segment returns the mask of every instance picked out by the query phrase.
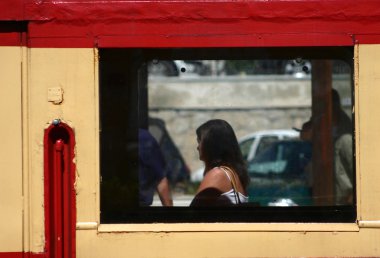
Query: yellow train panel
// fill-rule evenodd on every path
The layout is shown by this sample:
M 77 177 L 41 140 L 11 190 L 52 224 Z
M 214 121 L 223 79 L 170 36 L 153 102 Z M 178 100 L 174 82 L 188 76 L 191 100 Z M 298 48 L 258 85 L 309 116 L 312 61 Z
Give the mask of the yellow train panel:
M 22 172 L 22 105 L 21 99 L 22 95 L 21 91 L 22 87 L 22 59 L 23 49 L 20 47 L 0 47 L 0 54 L 1 58 L 0 65 L 1 74 L 0 79 L 0 115 L 1 123 L 0 134 L 2 137 L 0 148 L 0 202 L 1 208 L 0 231 L 0 250 L 10 252 L 21 251 L 23 247 L 22 239 L 23 233 L 23 219 L 22 214 L 23 198 L 22 185 L 23 181 Z
M 91 49 L 30 49 L 27 99 L 29 130 L 27 142 L 31 149 L 29 153 L 30 170 L 28 174 L 31 187 L 30 202 L 30 251 L 42 253 L 44 240 L 43 179 L 43 126 L 47 126 L 53 119 L 61 119 L 74 128 L 76 139 L 76 154 L 77 178 L 76 182 L 77 202 L 77 257 L 250 257 L 259 256 L 272 257 L 295 256 L 380 256 L 378 245 L 380 238 L 379 224 L 380 204 L 380 192 L 377 186 L 380 176 L 377 172 L 377 158 L 379 154 L 375 144 L 380 141 L 380 119 L 376 117 L 377 100 L 380 96 L 380 91 L 377 86 L 380 77 L 376 73 L 380 58 L 380 45 L 365 45 L 356 48 L 356 84 L 355 91 L 356 148 L 358 219 L 358 223 L 338 224 L 276 223 L 247 223 L 185 224 L 99 225 L 99 149 L 98 67 L 96 50 Z
M 98 157 L 97 144 L 98 140 L 97 102 L 95 57 L 93 49 L 39 49 L 31 48 L 29 58 L 29 90 L 28 103 L 30 129 L 29 134 L 30 158 L 30 184 L 33 190 L 30 197 L 31 213 L 31 252 L 42 252 L 44 247 L 44 212 L 43 151 L 43 145 L 44 129 L 55 119 L 59 119 L 69 124 L 74 130 L 77 138 L 76 147 L 77 178 L 76 182 L 77 200 L 77 221 L 92 221 L 98 217 L 98 206 L 97 202 L 98 186 Z M 57 93 L 63 100 L 56 103 Z
M 359 194 L 358 204 L 360 209 L 359 212 L 359 220 L 380 221 L 380 188 L 377 186 L 380 181 L 380 174 L 378 173 L 380 152 L 378 145 L 380 141 L 380 118 L 376 112 L 379 108 L 380 90 L 380 80 L 379 71 L 380 45 L 360 45 L 358 48 L 358 75 L 356 88 L 356 105 L 357 115 L 356 119 L 357 127 L 356 137 L 357 137 L 356 143 L 357 153 L 356 159 L 357 163 L 357 175 Z

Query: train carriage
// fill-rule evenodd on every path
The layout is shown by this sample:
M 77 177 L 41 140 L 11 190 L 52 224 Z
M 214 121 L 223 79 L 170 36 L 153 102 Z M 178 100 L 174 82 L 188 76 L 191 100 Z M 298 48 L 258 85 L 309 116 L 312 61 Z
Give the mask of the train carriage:
M 2 0 L 0 4 L 0 116 L 3 122 L 0 131 L 3 139 L 0 149 L 0 196 L 1 214 L 0 257 L 380 257 L 380 199 L 378 166 L 380 121 L 377 117 L 380 49 L 380 3 L 376 1 L 331 0 L 267 1 L 170 1 L 102 1 Z M 248 204 L 234 207 L 189 207 L 197 182 L 192 182 L 190 176 L 200 165 L 196 152 L 195 128 L 211 118 L 223 118 L 231 123 L 239 138 L 261 130 L 289 129 L 300 126 L 311 118 L 314 128 L 310 142 L 311 150 L 293 154 L 287 148 L 293 144 L 303 144 L 300 139 L 279 139 L 268 134 L 260 153 L 247 164 L 251 180 Z M 150 130 L 160 145 L 170 170 L 168 176 L 173 193 L 174 207 L 162 207 L 156 197 L 148 208 L 139 203 L 138 129 L 142 127 Z M 335 103 L 332 91 L 340 95 L 340 109 L 350 120 L 344 127 L 348 156 L 339 164 L 336 158 L 338 154 L 334 111 Z M 337 186 L 339 166 L 346 166 L 346 162 L 350 164 L 348 175 L 344 174 L 346 198 Z M 275 154 L 269 152 L 278 144 Z

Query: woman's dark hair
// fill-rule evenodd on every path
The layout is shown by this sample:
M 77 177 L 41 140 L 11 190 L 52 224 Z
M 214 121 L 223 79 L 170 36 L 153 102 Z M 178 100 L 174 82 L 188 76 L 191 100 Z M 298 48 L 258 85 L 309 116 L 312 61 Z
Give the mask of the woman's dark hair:
M 246 164 L 244 160 L 235 134 L 230 124 L 223 120 L 218 119 L 208 121 L 197 128 L 196 132 L 198 139 L 202 141 L 201 148 L 202 155 L 205 162 L 206 168 L 210 167 L 227 166 L 233 169 L 238 175 L 244 189 L 246 189 L 249 183 L 249 177 L 247 171 Z

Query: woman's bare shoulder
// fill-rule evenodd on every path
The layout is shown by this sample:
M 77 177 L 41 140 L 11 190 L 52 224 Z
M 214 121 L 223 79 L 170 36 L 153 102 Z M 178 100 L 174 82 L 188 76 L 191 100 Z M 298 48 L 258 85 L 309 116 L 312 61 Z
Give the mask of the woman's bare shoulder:
M 228 181 L 226 181 L 226 176 L 224 172 L 220 168 L 216 167 L 206 172 L 203 181 L 201 182 L 200 189 L 198 190 L 202 190 L 206 188 L 213 187 L 221 190 L 225 190 L 228 185 Z
M 206 176 L 211 177 L 217 177 L 221 175 L 223 173 L 224 173 L 220 167 L 215 167 L 213 168 L 208 171 L 207 172 L 205 176 L 206 178 Z

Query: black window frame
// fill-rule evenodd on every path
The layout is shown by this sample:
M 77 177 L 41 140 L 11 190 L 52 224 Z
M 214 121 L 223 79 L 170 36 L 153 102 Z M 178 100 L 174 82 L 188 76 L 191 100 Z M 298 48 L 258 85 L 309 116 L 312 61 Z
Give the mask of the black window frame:
M 135 199 L 138 194 L 137 183 L 137 164 L 133 153 L 128 154 L 131 158 L 131 163 L 121 164 L 124 159 L 122 154 L 117 154 L 119 160 L 114 168 L 118 170 L 120 183 L 130 189 L 123 191 L 115 191 L 113 198 L 118 198 L 122 199 L 109 205 L 105 192 L 104 180 L 108 175 L 104 174 L 110 162 L 114 162 L 112 155 L 107 154 L 110 150 L 106 148 L 108 140 L 104 138 L 104 132 L 121 132 L 122 137 L 115 136 L 111 141 L 118 141 L 119 145 L 114 152 L 128 151 L 122 141 L 132 138 L 137 141 L 137 133 L 138 123 L 147 123 L 147 121 L 139 121 L 139 112 L 148 112 L 142 107 L 147 104 L 138 99 L 139 93 L 139 88 L 147 84 L 147 75 L 146 68 L 140 69 L 150 60 L 193 60 L 253 59 L 294 59 L 301 56 L 306 59 L 342 59 L 351 66 L 352 82 L 354 73 L 353 54 L 353 47 L 281 47 L 275 48 L 257 47 L 255 48 L 164 48 L 160 49 L 144 48 L 110 49 L 105 48 L 99 49 L 100 94 L 100 174 L 101 180 L 100 195 L 101 209 L 100 220 L 102 224 L 113 223 L 173 223 L 228 222 L 298 222 L 351 223 L 357 220 L 356 199 L 353 205 L 337 206 L 271 207 L 261 207 L 251 204 L 235 207 L 196 208 L 190 207 L 139 207 Z M 115 73 L 121 74 L 113 84 L 125 87 L 114 94 L 120 97 L 117 102 L 108 103 L 107 92 L 111 71 L 110 66 L 116 69 Z M 111 120 L 112 127 L 107 125 L 107 120 L 112 112 L 118 112 Z M 127 176 L 119 171 L 123 169 L 133 171 Z M 353 150 L 355 150 L 354 129 L 353 129 Z M 354 105 L 354 92 L 352 87 L 352 105 Z M 355 176 L 353 194 L 356 196 Z M 353 159 L 355 175 L 355 154 Z M 120 124 L 116 124 L 118 116 Z M 355 124 L 353 115 L 353 127 Z

